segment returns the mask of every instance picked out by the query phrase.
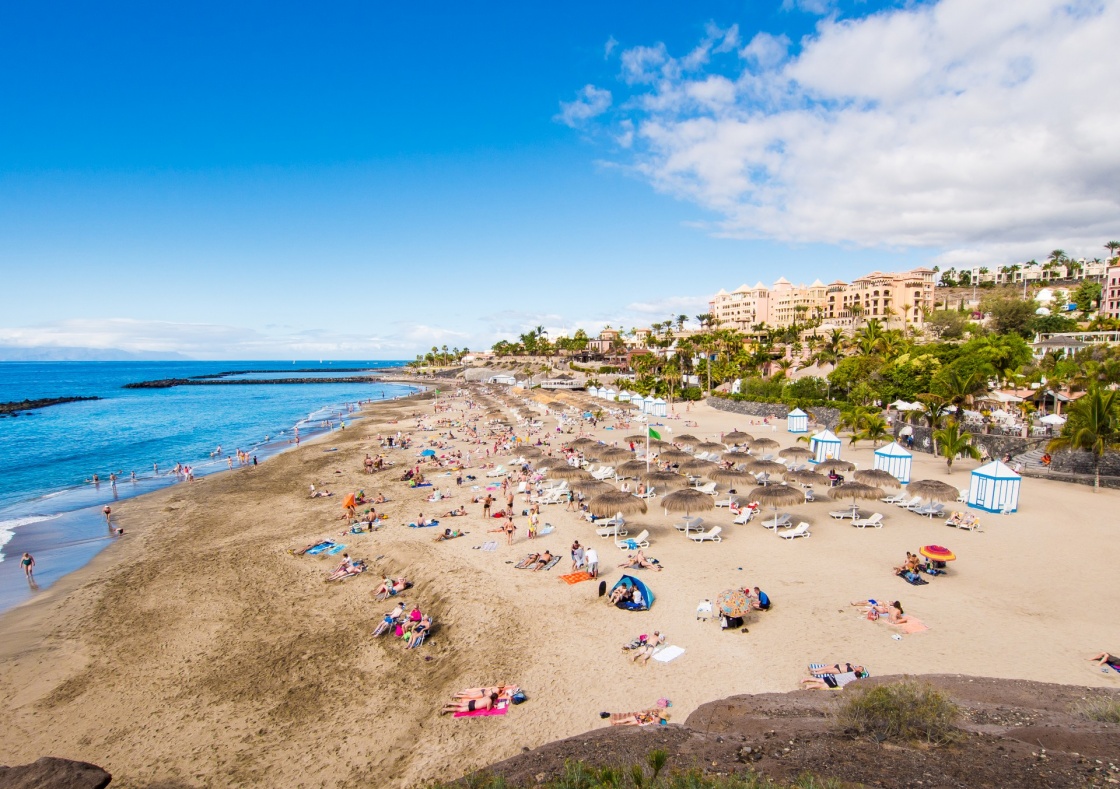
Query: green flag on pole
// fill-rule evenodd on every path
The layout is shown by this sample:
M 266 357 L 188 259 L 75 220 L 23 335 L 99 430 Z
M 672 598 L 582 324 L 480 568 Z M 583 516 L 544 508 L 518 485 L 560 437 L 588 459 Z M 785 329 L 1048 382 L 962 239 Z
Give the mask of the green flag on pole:
M 661 435 L 651 427 L 648 430 L 648 436 L 656 440 L 661 440 Z

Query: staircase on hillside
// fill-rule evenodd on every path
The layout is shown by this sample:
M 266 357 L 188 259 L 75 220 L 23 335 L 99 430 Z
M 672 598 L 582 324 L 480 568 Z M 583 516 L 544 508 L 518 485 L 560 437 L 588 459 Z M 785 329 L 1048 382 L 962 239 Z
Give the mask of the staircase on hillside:
M 1017 462 L 1022 464 L 1024 473 L 1035 472 L 1044 472 L 1048 470 L 1047 466 L 1041 462 L 1041 458 L 1046 451 L 1044 447 L 1039 447 L 1018 455 L 1013 458 L 1013 463 Z

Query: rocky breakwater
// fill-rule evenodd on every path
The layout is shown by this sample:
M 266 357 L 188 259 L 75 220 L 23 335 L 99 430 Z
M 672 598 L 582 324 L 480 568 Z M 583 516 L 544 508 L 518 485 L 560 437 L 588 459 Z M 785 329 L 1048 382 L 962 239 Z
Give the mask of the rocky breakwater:
M 103 789 L 109 785 L 112 780 L 111 774 L 98 766 L 88 763 L 52 757 L 43 757 L 30 764 L 11 767 L 0 765 L 0 789 Z
M 378 376 L 360 376 L 330 377 L 321 378 L 300 377 L 273 379 L 239 379 L 233 380 L 217 378 L 198 379 L 194 378 L 177 378 L 161 379 L 124 384 L 124 389 L 163 389 L 181 386 L 256 385 L 328 384 L 381 382 L 383 379 Z
M 101 398 L 94 396 L 74 396 L 72 397 L 42 398 L 33 400 L 27 399 L 12 402 L 0 403 L 0 416 L 10 416 L 14 417 L 24 413 L 51 406 L 74 402 L 98 400 Z

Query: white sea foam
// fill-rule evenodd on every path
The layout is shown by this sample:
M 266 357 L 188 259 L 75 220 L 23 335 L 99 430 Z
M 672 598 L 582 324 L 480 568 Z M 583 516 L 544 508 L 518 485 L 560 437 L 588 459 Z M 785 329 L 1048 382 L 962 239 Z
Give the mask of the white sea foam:
M 4 560 L 5 556 L 2 548 L 11 540 L 14 535 L 14 530 L 19 527 L 56 518 L 59 515 L 51 515 L 49 516 L 31 516 L 2 521 L 0 521 L 0 561 Z

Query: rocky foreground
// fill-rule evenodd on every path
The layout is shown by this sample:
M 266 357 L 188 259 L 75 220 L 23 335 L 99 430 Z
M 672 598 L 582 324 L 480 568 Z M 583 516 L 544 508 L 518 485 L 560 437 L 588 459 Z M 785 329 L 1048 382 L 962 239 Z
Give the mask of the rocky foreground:
M 1120 783 L 1120 725 L 1087 720 L 1075 710 L 1088 699 L 1102 696 L 1120 700 L 1120 692 L 1081 687 L 940 674 L 921 678 L 947 693 L 962 708 L 965 737 L 959 744 L 940 748 L 853 739 L 836 730 L 830 715 L 841 694 L 821 691 L 735 696 L 701 706 L 679 725 L 642 728 L 608 727 L 537 748 L 492 766 L 486 772 L 504 777 L 515 786 L 531 785 L 560 774 L 566 760 L 579 760 L 598 766 L 643 763 L 650 750 L 667 750 L 672 769 L 698 768 L 712 774 L 728 774 L 750 768 L 777 780 L 792 780 L 804 772 L 862 785 L 889 787 L 1059 787 L 1106 786 Z M 864 683 L 887 683 L 900 677 L 864 679 Z

